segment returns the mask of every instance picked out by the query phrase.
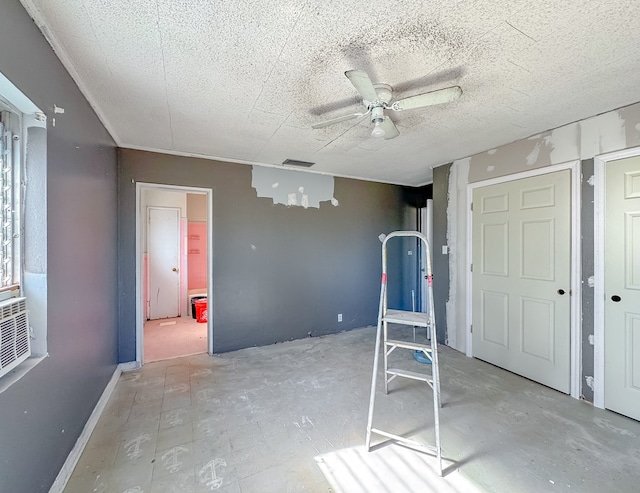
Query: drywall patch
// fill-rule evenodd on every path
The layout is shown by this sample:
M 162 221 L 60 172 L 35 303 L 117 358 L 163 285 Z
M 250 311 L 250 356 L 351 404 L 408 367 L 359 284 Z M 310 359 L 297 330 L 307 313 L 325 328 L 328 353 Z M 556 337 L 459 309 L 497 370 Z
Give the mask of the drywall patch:
M 295 206 L 319 208 L 322 201 L 330 201 L 335 207 L 339 204 L 333 196 L 334 190 L 334 178 L 330 176 L 261 166 L 252 166 L 252 187 L 256 189 L 258 197 L 265 197 L 272 198 L 274 204 L 282 204 L 290 207 Z
M 557 128 L 550 132 L 545 138 L 546 141 L 551 148 L 549 159 L 549 164 L 555 164 L 564 163 L 573 160 L 578 159 L 580 155 L 580 129 L 578 125 L 574 123 Z
M 492 177 L 496 177 L 508 175 L 533 168 L 537 168 L 551 164 L 551 157 L 554 147 L 551 137 L 551 131 L 533 137 L 518 141 L 501 147 L 492 152 L 485 152 L 472 156 L 469 178 L 469 183 L 486 180 L 489 166 L 493 167 L 490 172 Z
M 622 117 L 619 111 L 612 111 L 588 119 L 580 122 L 581 138 L 581 147 L 580 158 L 587 159 L 600 154 L 626 148 L 627 144 L 625 125 L 625 121 Z
M 594 390 L 594 377 L 592 376 L 587 376 L 585 377 L 586 385 L 592 390 Z
M 467 244 L 467 198 L 466 191 L 469 175 L 471 159 L 467 158 L 453 162 L 450 171 L 448 193 L 449 197 L 447 211 L 447 245 L 449 249 L 449 297 L 446 303 L 446 313 L 448 332 L 448 345 L 462 352 L 466 351 L 466 332 L 467 286 L 466 266 Z
M 626 143 L 627 147 L 635 147 L 640 145 L 640 106 L 639 103 L 616 110 L 624 122 L 626 137 Z
M 538 142 L 533 149 L 526 158 L 526 162 L 527 166 L 531 166 L 535 164 L 537 162 L 539 155 L 542 142 Z

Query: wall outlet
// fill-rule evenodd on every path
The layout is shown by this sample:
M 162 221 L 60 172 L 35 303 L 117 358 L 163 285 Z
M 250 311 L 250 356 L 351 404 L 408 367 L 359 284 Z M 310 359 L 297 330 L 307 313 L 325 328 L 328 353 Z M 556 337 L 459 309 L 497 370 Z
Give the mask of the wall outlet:
M 448 253 L 448 246 L 446 245 L 442 245 L 442 253 L 443 255 L 447 255 Z
M 342 315 L 340 312 L 337 316 L 337 320 L 338 322 L 342 322 Z

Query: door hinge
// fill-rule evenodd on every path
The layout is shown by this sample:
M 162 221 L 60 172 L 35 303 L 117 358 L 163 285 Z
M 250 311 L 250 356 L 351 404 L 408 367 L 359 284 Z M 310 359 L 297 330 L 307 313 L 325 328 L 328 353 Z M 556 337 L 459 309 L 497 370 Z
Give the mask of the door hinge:
M 473 202 L 471 202 L 470 205 L 470 210 L 473 211 Z
M 473 264 L 470 264 L 470 271 L 473 272 Z
M 473 325 L 470 325 L 470 333 L 473 333 Z

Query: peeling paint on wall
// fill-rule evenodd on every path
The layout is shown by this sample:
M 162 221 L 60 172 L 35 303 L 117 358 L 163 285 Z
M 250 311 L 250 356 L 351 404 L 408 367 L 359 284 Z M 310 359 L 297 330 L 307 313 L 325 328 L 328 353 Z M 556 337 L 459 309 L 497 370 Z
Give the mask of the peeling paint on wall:
M 593 346 L 595 342 L 595 339 L 593 334 L 591 334 L 588 336 L 588 340 L 589 344 Z
M 590 276 L 587 281 L 587 283 L 590 288 L 594 288 L 595 284 L 595 280 L 594 276 Z
M 273 168 L 261 166 L 253 166 L 252 173 L 252 187 L 256 189 L 258 197 L 265 197 L 272 198 L 274 204 L 282 204 L 290 207 L 295 206 L 320 208 L 320 202 L 329 201 L 335 206 L 339 205 L 337 199 L 333 198 L 334 188 L 334 180 L 332 176 L 301 172 L 293 170 Z
M 587 182 L 590 186 L 594 186 L 595 182 L 595 177 L 596 176 L 592 175 L 588 178 Z

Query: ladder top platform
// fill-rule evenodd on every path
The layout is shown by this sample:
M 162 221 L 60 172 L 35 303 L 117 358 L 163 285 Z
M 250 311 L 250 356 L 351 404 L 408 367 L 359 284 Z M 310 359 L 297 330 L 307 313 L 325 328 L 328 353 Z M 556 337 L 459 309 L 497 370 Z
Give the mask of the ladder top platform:
M 383 318 L 385 322 L 422 327 L 429 327 L 431 326 L 428 313 L 406 311 L 402 310 L 392 310 L 390 309 L 385 312 Z

